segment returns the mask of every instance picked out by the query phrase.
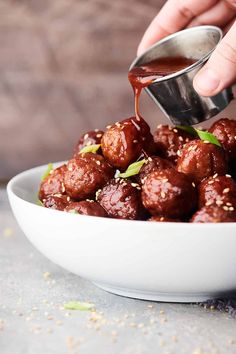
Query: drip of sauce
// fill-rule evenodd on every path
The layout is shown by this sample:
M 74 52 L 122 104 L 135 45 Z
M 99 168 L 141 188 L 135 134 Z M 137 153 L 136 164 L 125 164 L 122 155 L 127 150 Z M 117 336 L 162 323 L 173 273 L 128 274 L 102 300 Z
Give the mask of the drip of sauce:
M 175 73 L 195 63 L 197 60 L 179 56 L 180 57 L 165 57 L 157 59 L 145 64 L 133 68 L 129 71 L 128 76 L 129 81 L 133 88 L 135 100 L 135 114 L 138 121 L 140 118 L 139 104 L 139 100 L 142 89 L 150 85 L 154 81 L 159 78 Z

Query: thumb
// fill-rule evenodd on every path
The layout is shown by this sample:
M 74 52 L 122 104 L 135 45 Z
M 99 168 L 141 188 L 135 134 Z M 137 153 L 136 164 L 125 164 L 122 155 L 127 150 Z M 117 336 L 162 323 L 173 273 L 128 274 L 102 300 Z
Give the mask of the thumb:
M 236 34 L 236 20 L 233 25 L 229 31 L 222 40 L 217 46 L 207 63 L 205 65 L 196 75 L 193 82 L 194 89 L 202 96 L 211 96 L 215 95 L 236 81 L 236 40 L 235 42 Z

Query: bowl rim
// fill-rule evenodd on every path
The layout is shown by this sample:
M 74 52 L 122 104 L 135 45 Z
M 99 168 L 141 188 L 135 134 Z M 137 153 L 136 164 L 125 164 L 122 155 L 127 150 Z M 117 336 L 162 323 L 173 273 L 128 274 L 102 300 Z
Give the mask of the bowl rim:
M 6 187 L 8 198 L 11 196 L 21 202 L 25 203 L 28 207 L 30 206 L 38 210 L 39 207 L 42 212 L 51 213 L 62 213 L 62 211 L 64 215 L 71 215 L 67 217 L 74 217 L 82 219 L 91 219 L 91 218 L 104 222 L 104 221 L 114 223 L 120 222 L 130 224 L 130 222 L 135 223 L 139 223 L 139 225 L 150 225 L 149 227 L 153 227 L 152 225 L 156 225 L 156 227 L 169 227 L 173 228 L 180 227 L 188 228 L 192 227 L 205 228 L 218 228 L 224 226 L 224 228 L 229 228 L 236 227 L 236 222 L 212 223 L 201 223 L 179 222 L 147 222 L 147 220 L 134 220 L 120 219 L 105 217 L 101 217 L 86 215 L 67 213 L 63 211 L 43 207 L 27 200 L 21 197 L 14 191 L 14 187 L 17 186 L 17 183 L 25 178 L 29 175 L 35 172 L 44 168 L 46 169 L 48 164 L 44 164 L 23 171 L 19 173 L 10 179 Z M 53 162 L 53 166 L 58 167 L 63 164 L 64 164 L 68 161 L 60 161 L 58 162 Z

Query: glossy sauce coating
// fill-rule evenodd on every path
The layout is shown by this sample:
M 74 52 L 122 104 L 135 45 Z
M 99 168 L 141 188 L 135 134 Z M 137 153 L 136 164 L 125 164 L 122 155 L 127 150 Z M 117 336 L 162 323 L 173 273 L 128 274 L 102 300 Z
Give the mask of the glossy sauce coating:
M 96 201 L 90 200 L 83 200 L 85 201 L 75 202 L 71 202 L 65 209 L 65 211 L 70 212 L 74 212 L 82 215 L 86 215 L 102 217 L 106 217 L 108 216 L 106 212 Z
M 128 74 L 128 78 L 133 89 L 135 98 L 135 113 L 137 118 L 140 117 L 139 106 L 139 99 L 142 89 L 150 85 L 154 81 L 159 78 L 165 76 L 175 73 L 189 66 L 190 66 L 196 62 L 196 60 L 180 56 L 176 57 L 164 57 L 151 61 L 148 63 L 137 66 L 131 69 Z

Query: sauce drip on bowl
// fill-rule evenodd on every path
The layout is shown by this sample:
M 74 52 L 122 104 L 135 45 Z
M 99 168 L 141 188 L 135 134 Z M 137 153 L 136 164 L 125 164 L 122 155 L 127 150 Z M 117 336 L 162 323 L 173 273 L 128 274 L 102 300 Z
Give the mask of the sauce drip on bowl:
M 137 119 L 141 118 L 140 117 L 139 106 L 139 100 L 142 89 L 150 85 L 154 81 L 159 78 L 165 76 L 175 73 L 195 63 L 198 60 L 179 56 L 177 57 L 163 57 L 152 61 L 143 65 L 135 67 L 130 70 L 128 74 L 128 78 L 133 88 L 135 100 L 135 114 Z

